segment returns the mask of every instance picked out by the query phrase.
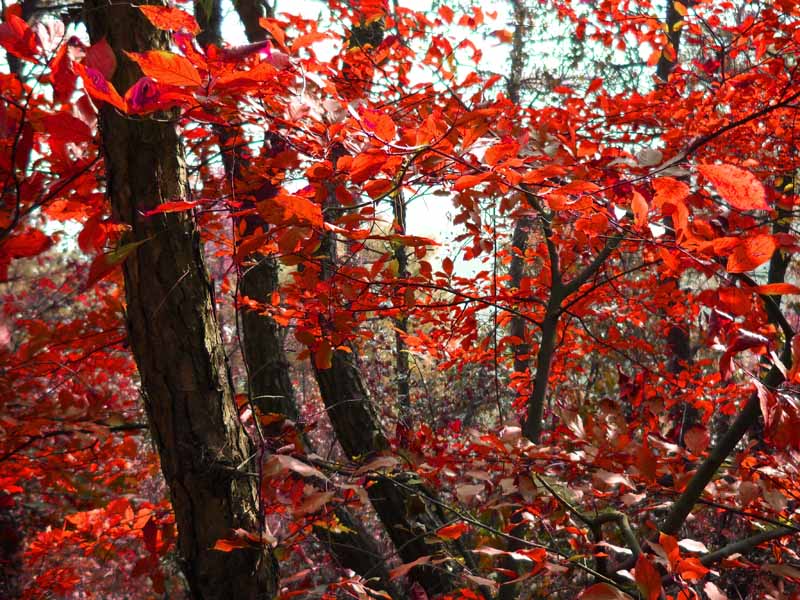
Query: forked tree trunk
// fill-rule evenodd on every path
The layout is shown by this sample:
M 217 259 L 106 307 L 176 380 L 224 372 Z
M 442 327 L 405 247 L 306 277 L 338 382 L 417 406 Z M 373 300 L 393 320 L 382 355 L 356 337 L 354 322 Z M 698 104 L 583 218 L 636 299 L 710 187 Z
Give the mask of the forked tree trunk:
M 114 217 L 131 228 L 121 243 L 139 243 L 124 264 L 129 339 L 140 373 L 151 430 L 157 446 L 176 517 L 181 562 L 193 599 L 265 599 L 274 597 L 277 587 L 277 568 L 270 550 L 263 546 L 223 553 L 212 549 L 216 541 L 238 528 L 257 534 L 260 524 L 255 480 L 243 471 L 253 450 L 237 414 L 229 371 L 214 310 L 214 300 L 203 260 L 200 239 L 191 215 L 177 213 L 146 217 L 142 215 L 162 202 L 186 198 L 186 174 L 180 145 L 174 126 L 164 118 L 126 117 L 107 105 L 101 109 L 100 121 L 107 174 L 106 186 Z M 169 48 L 167 34 L 154 30 L 132 4 L 85 0 L 86 23 L 93 42 L 105 38 L 116 53 L 118 64 L 112 83 L 123 94 L 141 75 L 124 53 Z
M 348 458 L 366 462 L 391 449 L 355 361 L 354 353 L 337 349 L 333 352 L 330 369 L 321 369 L 314 365 L 314 370 L 321 395 L 338 441 Z M 430 501 L 435 495 L 413 473 L 402 472 L 387 476 L 368 477 L 366 490 L 370 500 L 403 562 L 408 563 L 423 557 L 440 554 L 444 546 L 436 541 L 435 531 L 447 523 L 439 506 Z M 435 568 L 424 566 L 414 568 L 410 573 L 411 579 L 421 585 L 430 596 L 453 588 L 455 575 L 446 563 Z M 334 276 L 336 265 L 336 243 L 332 233 L 323 237 L 319 253 L 323 257 L 321 279 L 326 280 Z M 464 552 L 468 564 L 471 557 Z

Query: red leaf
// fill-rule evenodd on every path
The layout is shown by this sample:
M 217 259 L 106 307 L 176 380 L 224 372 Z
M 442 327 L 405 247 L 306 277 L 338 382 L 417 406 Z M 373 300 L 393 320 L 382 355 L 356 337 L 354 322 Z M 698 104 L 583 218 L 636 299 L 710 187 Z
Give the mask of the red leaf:
M 36 256 L 50 247 L 53 243 L 51 239 L 39 230 L 31 229 L 23 233 L 7 239 L 0 247 L 0 251 L 7 256 L 14 258 L 27 258 Z
M 111 80 L 116 70 L 117 64 L 116 55 L 107 40 L 103 38 L 88 48 L 83 64 L 87 67 L 92 68 L 100 72 L 106 80 Z
M 6 21 L 0 25 L 0 45 L 8 52 L 21 59 L 31 62 L 36 62 L 35 55 L 38 49 L 39 41 L 34 31 L 28 26 L 27 22 L 16 15 L 6 11 L 5 17 Z
M 371 178 L 378 173 L 386 162 L 388 157 L 385 153 L 381 152 L 367 151 L 356 156 L 352 161 L 350 168 L 350 179 L 355 184 L 360 184 Z
M 663 177 L 652 180 L 652 186 L 655 192 L 653 200 L 653 206 L 657 208 L 667 204 L 675 206 L 684 201 L 690 192 L 688 186 L 682 182 L 669 177 Z
M 462 522 L 458 522 L 439 528 L 436 533 L 437 537 L 445 539 L 454 540 L 459 538 L 471 529 L 467 523 Z
M 68 102 L 74 92 L 77 80 L 77 75 L 72 66 L 75 61 L 79 60 L 85 56 L 85 49 L 83 45 L 77 37 L 73 36 L 64 44 L 62 44 L 52 61 L 50 73 L 50 81 L 53 86 L 55 100 L 64 103 Z
M 388 142 L 392 141 L 396 135 L 396 126 L 393 120 L 386 114 L 375 111 L 365 111 L 362 117 L 362 122 L 367 130 L 373 131 L 380 140 Z
M 681 559 L 677 567 L 677 571 L 684 580 L 689 581 L 696 581 L 703 578 L 709 571 L 709 569 L 702 565 L 699 559 L 694 557 Z
M 94 260 L 90 268 L 88 280 L 85 285 L 86 290 L 91 287 L 110 273 L 118 266 L 122 264 L 127 257 L 139 246 L 149 240 L 140 240 L 140 241 L 129 243 L 121 246 L 113 251 L 99 255 Z
M 445 273 L 449 276 L 453 274 L 454 265 L 453 261 L 449 257 L 445 257 L 442 263 L 442 267 Z
M 496 144 L 487 149 L 484 155 L 484 162 L 489 165 L 493 166 L 500 162 L 516 155 L 519 150 L 519 144 L 516 142 L 503 142 Z
M 637 586 L 645 600 L 658 600 L 662 592 L 661 578 L 657 570 L 643 553 L 638 558 L 634 572 Z
M 185 30 L 195 35 L 199 34 L 201 29 L 194 17 L 190 15 L 181 9 L 163 6 L 149 5 L 140 5 L 138 8 L 156 29 L 176 31 Z
M 732 206 L 740 210 L 753 210 L 762 209 L 766 210 L 770 208 L 766 201 L 766 192 L 760 181 L 750 172 L 732 165 L 716 165 L 706 164 L 697 166 L 697 170 L 712 183 L 719 195 Z
M 125 103 L 111 83 L 107 81 L 101 72 L 96 69 L 77 63 L 73 66 L 83 80 L 84 86 L 87 92 L 91 98 L 97 101 L 107 102 L 125 113 L 126 107 Z
M 192 63 L 185 57 L 167 51 L 156 50 L 140 53 L 125 52 L 127 56 L 138 64 L 144 75 L 152 78 L 161 84 L 183 87 L 198 87 L 202 82 L 202 78 Z
M 142 114 L 149 113 L 159 110 L 165 110 L 174 106 L 187 105 L 193 98 L 178 87 L 162 85 L 147 76 L 141 78 L 126 92 L 124 100 L 130 113 Z
M 750 271 L 770 260 L 777 246 L 774 237 L 768 234 L 761 234 L 743 240 L 728 258 L 726 269 L 729 273 L 742 273 Z
M 166 202 L 159 205 L 155 208 L 143 214 L 146 216 L 150 216 L 161 213 L 179 212 L 189 210 L 199 205 L 201 202 L 193 201 L 173 201 L 171 202 Z
M 77 143 L 88 141 L 92 139 L 92 129 L 82 120 L 77 118 L 66 112 L 60 112 L 58 113 L 45 115 L 42 120 L 43 132 L 53 138 L 55 138 L 62 142 Z

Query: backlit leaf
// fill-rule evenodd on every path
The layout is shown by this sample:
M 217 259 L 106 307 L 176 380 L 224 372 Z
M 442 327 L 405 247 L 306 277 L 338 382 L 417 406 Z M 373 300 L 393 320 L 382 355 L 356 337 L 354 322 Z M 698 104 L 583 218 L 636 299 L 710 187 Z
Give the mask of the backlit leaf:
M 195 87 L 202 83 L 202 78 L 192 63 L 185 57 L 164 50 L 156 50 L 139 53 L 126 52 L 127 56 L 138 64 L 144 75 L 150 77 L 161 84 L 178 86 Z
M 751 271 L 770 260 L 776 249 L 777 245 L 773 236 L 768 234 L 761 234 L 743 239 L 733 252 L 728 258 L 726 269 L 730 273 L 743 273 Z
M 766 210 L 770 208 L 766 201 L 766 192 L 760 181 L 750 172 L 733 165 L 721 165 L 706 164 L 697 166 L 697 170 L 712 183 L 719 195 L 732 206 L 740 210 L 752 210 L 761 209 Z
M 164 30 L 173 30 L 171 31 L 185 30 L 195 35 L 200 33 L 201 29 L 194 17 L 180 9 L 171 7 L 145 4 L 136 7 L 141 11 L 154 27 Z

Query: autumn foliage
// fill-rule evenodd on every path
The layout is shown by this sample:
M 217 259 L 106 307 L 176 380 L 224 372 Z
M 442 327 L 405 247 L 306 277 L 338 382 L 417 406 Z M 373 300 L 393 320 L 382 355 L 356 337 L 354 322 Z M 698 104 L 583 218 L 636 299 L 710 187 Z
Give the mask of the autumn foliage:
M 242 465 L 202 455 L 212 478 L 249 478 L 257 492 L 257 524 L 231 528 L 205 550 L 232 555 L 258 550 L 276 564 L 277 597 L 678 599 L 795 598 L 800 592 L 800 365 L 797 200 L 800 9 L 791 1 L 598 2 L 512 0 L 495 8 L 440 5 L 419 12 L 402 3 L 329 1 L 315 20 L 282 11 L 245 24 L 264 35 L 245 44 L 197 41 L 211 27 L 201 15 L 208 3 L 130 6 L 162 46 L 130 52 L 52 14 L 23 15 L 23 4 L 7 4 L 0 30 L 0 317 L 0 597 L 111 598 L 194 597 L 173 509 L 182 496 L 163 481 L 158 455 L 170 446 L 144 408 L 154 402 L 131 331 L 129 263 L 184 227 L 196 231 L 210 279 L 207 291 L 238 419 L 252 449 Z M 178 133 L 174 163 L 187 192 L 171 197 L 133 198 L 130 215 L 110 206 L 115 165 L 103 129 L 109 114 L 147 132 L 149 123 Z M 251 339 L 271 335 L 281 347 L 262 359 L 284 374 L 280 399 L 256 389 Z M 536 63 L 537 30 L 563 31 L 558 50 L 574 49 L 550 75 Z M 345 547 L 364 543 L 375 564 L 366 568 Z M 124 89 L 114 86 L 124 68 L 138 74 Z M 144 298 L 154 315 L 168 305 L 164 297 Z

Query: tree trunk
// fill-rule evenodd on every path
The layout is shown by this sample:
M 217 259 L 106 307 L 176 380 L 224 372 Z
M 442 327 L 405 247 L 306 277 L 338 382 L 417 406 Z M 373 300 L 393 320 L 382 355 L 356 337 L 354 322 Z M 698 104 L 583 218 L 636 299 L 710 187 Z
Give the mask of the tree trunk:
M 290 365 L 285 351 L 283 329 L 271 318 L 244 307 L 239 312 L 242 330 L 244 362 L 247 366 L 249 398 L 262 414 L 273 413 L 281 414 L 295 422 L 299 421 L 300 413 L 290 375 Z M 391 592 L 396 591 L 390 580 L 384 557 L 381 553 L 374 538 L 368 533 L 361 522 L 344 506 L 337 506 L 330 510 L 343 527 L 333 529 L 314 524 L 314 535 L 329 551 L 333 559 L 340 567 L 351 570 L 368 580 L 373 587 Z M 266 303 L 279 288 L 279 266 L 273 257 L 255 253 L 249 257 L 240 277 L 240 295 Z M 218 133 L 227 179 L 235 186 L 241 185 L 240 166 L 244 158 L 233 145 L 239 137 L 229 129 L 219 128 Z M 202 31 L 198 39 L 206 43 L 222 45 L 219 16 L 221 12 L 219 0 L 212 0 L 211 6 L 197 6 L 204 3 L 196 0 L 195 8 Z M 236 6 L 250 42 L 256 42 L 265 38 L 266 32 L 257 25 L 261 10 L 257 2 L 244 3 L 238 2 Z M 244 232 L 251 233 L 258 227 L 267 227 L 257 217 L 247 224 Z M 314 451 L 304 435 L 305 451 Z M 261 193 L 274 194 L 278 190 L 270 187 Z M 272 14 L 269 5 L 264 5 L 267 16 Z M 278 135 L 272 137 L 277 145 L 281 143 Z M 267 427 L 266 434 L 272 433 Z
M 388 476 L 369 476 L 366 489 L 371 502 L 403 561 L 409 563 L 421 557 L 439 554 L 444 547 L 435 541 L 434 532 L 446 523 L 437 507 L 430 502 L 433 492 L 425 487 L 419 479 L 410 473 L 401 473 Z M 338 350 L 333 353 L 331 369 L 315 369 L 318 385 L 338 440 L 348 457 L 366 462 L 390 448 L 362 381 L 352 353 Z M 443 565 L 438 569 L 418 567 L 411 571 L 411 578 L 422 586 L 429 595 L 446 591 L 452 587 L 454 574 Z
M 214 300 L 202 256 L 201 243 L 191 215 L 174 213 L 147 217 L 142 215 L 162 202 L 186 198 L 186 174 L 180 145 L 174 126 L 165 119 L 127 118 L 108 106 L 102 107 L 100 121 L 107 174 L 107 191 L 115 219 L 131 227 L 122 244 L 138 244 L 124 264 L 129 339 L 140 373 L 151 430 L 158 449 L 176 517 L 181 563 L 193 598 L 204 599 L 232 598 L 257 599 L 274 597 L 277 589 L 277 566 L 270 550 L 263 546 L 223 553 L 212 549 L 216 541 L 238 528 L 257 534 L 261 524 L 255 480 L 241 469 L 252 454 L 252 447 L 237 414 L 229 371 L 215 315 Z M 116 52 L 118 65 L 112 82 L 122 95 L 138 78 L 139 70 L 123 53 L 170 48 L 167 35 L 154 29 L 133 5 L 86 0 L 86 24 L 93 42 L 105 38 Z
M 366 462 L 391 449 L 355 361 L 355 349 L 350 352 L 336 349 L 332 354 L 331 368 L 319 369 L 314 361 L 314 370 L 321 396 L 338 441 L 349 459 Z M 403 561 L 407 563 L 426 556 L 440 554 L 445 547 L 435 539 L 435 532 L 447 523 L 440 507 L 430 500 L 436 496 L 413 473 L 401 472 L 388 476 L 370 475 L 365 487 L 371 502 Z M 428 566 L 416 567 L 410 573 L 411 579 L 421 585 L 429 596 L 452 589 L 456 575 L 449 569 L 452 565 L 445 563 L 437 568 Z M 326 233 L 322 239 L 318 254 L 322 257 L 320 279 L 324 281 L 335 277 L 337 261 L 336 241 L 332 233 Z M 335 197 L 331 194 L 328 201 L 329 206 L 336 206 Z M 464 551 L 464 560 L 470 565 L 471 557 Z

